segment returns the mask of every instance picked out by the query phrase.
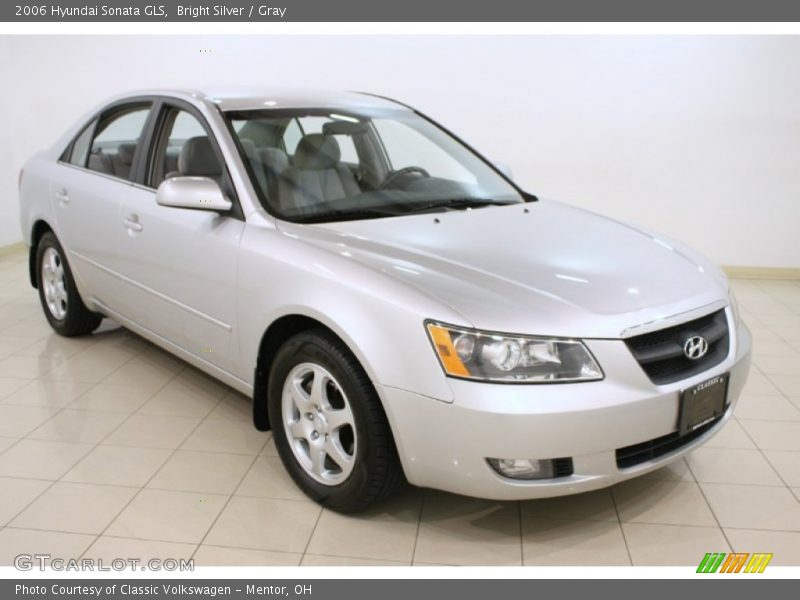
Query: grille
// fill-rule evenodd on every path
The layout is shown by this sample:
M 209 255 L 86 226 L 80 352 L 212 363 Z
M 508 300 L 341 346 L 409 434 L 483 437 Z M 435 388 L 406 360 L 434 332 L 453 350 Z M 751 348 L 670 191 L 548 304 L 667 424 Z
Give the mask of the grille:
M 624 341 L 653 383 L 661 385 L 670 383 L 696 375 L 720 363 L 727 357 L 729 350 L 729 333 L 725 311 L 722 309 L 703 317 L 672 327 L 633 337 Z M 695 361 L 684 356 L 683 345 L 687 339 L 696 335 L 704 336 L 709 345 L 706 355 Z
M 616 462 L 619 469 L 628 468 L 660 457 L 676 450 L 697 439 L 717 424 L 721 418 L 720 417 L 682 436 L 677 431 L 669 434 L 640 443 L 622 448 L 616 450 Z

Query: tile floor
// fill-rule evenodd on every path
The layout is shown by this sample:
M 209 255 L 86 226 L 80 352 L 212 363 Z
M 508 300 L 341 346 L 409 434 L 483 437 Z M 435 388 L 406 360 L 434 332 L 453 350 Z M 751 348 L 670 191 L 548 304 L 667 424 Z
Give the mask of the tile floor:
M 269 436 L 251 427 L 248 400 L 110 322 L 88 339 L 62 339 L 52 333 L 42 316 L 36 295 L 27 283 L 26 257 L 19 253 L 0 258 L 0 564 L 8 564 L 18 552 L 47 552 L 60 557 L 194 557 L 197 565 L 398 565 L 421 564 L 474 565 L 694 565 L 708 551 L 773 551 L 773 564 L 800 565 L 800 282 L 735 281 L 744 316 L 755 337 L 754 368 L 734 421 L 710 443 L 675 465 L 606 490 L 566 498 L 518 503 L 497 503 L 408 488 L 396 499 L 364 515 L 348 517 L 329 512 L 306 500 L 285 474 Z

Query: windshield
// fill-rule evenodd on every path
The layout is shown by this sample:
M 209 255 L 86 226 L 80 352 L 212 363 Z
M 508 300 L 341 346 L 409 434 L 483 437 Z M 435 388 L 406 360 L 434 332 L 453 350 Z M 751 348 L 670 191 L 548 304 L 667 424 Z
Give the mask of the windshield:
M 226 113 L 246 160 L 253 181 L 270 212 L 290 221 L 313 222 L 375 218 L 444 210 L 458 210 L 525 201 L 517 189 L 466 147 L 433 123 L 409 110 L 380 110 L 270 109 Z

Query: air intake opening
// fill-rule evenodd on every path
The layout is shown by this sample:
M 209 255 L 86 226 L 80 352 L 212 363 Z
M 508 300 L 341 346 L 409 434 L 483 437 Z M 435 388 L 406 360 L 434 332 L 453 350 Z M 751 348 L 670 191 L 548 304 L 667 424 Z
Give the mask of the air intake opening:
M 721 420 L 721 416 L 713 421 L 705 424 L 682 436 L 677 431 L 663 436 L 616 450 L 616 459 L 617 467 L 621 469 L 628 468 L 653 460 L 679 449 L 697 439 L 717 424 Z

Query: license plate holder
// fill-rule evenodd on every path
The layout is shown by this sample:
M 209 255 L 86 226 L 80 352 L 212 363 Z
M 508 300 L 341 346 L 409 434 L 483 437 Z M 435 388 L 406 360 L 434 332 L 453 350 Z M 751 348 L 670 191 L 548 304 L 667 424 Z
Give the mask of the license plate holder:
M 727 397 L 729 374 L 725 373 L 711 378 L 681 392 L 678 423 L 679 435 L 683 436 L 708 423 L 722 416 L 727 406 Z

